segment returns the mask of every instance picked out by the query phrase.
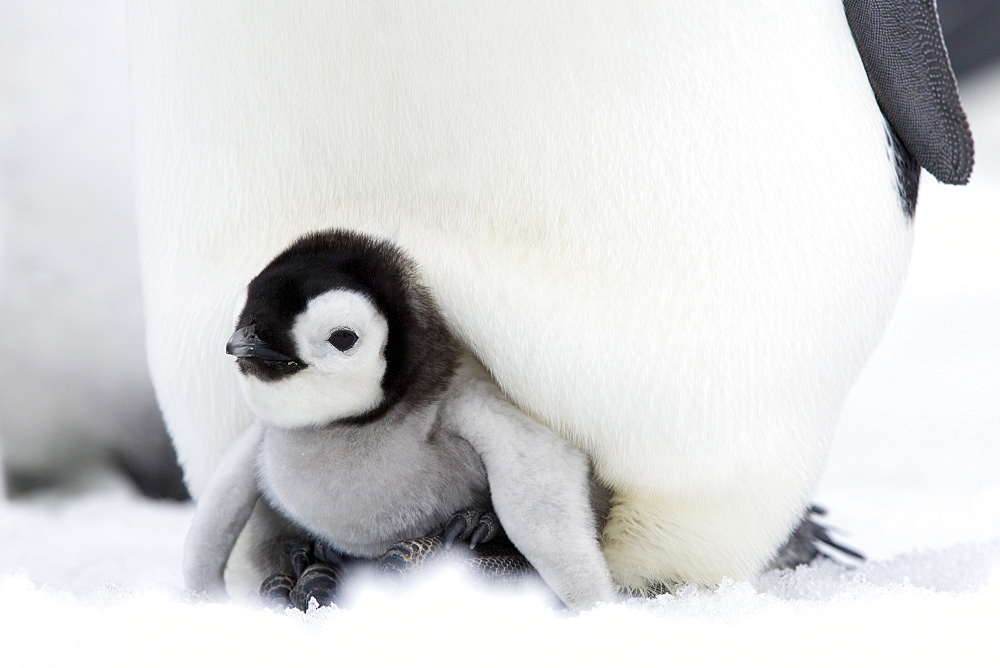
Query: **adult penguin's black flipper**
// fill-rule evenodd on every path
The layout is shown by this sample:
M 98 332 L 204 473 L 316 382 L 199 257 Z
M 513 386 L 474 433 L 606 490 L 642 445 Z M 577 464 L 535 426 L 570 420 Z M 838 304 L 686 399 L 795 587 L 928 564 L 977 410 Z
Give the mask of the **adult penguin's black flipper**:
M 953 184 L 965 184 L 970 177 L 973 164 L 973 139 L 959 99 L 957 87 L 943 40 L 934 0 L 844 0 L 845 12 L 880 108 L 905 148 L 919 164 L 940 181 Z

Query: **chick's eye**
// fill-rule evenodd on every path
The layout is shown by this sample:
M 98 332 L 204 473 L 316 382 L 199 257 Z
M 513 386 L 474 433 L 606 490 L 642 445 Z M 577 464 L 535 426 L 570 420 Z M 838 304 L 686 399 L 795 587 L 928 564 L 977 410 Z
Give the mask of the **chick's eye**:
M 353 331 L 346 329 L 338 329 L 332 333 L 328 339 L 329 343 L 339 350 L 344 352 L 352 348 L 358 340 L 358 336 Z

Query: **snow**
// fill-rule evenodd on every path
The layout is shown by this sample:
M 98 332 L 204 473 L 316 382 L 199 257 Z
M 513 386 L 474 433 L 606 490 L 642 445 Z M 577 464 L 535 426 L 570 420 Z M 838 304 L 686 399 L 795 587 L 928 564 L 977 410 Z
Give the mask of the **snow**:
M 551 609 L 547 596 L 535 591 L 488 593 L 450 573 L 433 574 L 399 591 L 377 582 L 356 583 L 343 609 L 273 612 L 245 602 L 209 603 L 191 597 L 181 588 L 180 549 L 192 512 L 190 505 L 145 500 L 114 477 L 96 478 L 79 490 L 51 492 L 0 503 L 0 666 L 205 664 L 209 659 L 258 665 L 300 662 L 441 665 L 617 665 L 627 662 L 715 665 L 722 662 L 756 665 L 1000 665 L 996 626 L 1000 616 L 1000 251 L 1000 75 L 999 71 L 962 86 L 978 145 L 977 170 L 966 188 L 942 187 L 925 174 L 918 210 L 917 237 L 910 276 L 890 329 L 846 404 L 824 478 L 815 496 L 844 541 L 868 554 L 869 560 L 853 568 L 830 563 L 783 573 L 768 573 L 752 583 L 726 583 L 713 592 L 691 588 L 653 600 L 633 600 L 571 616 Z
M 754 583 L 727 583 L 712 593 L 691 588 L 654 600 L 635 600 L 571 616 L 551 609 L 546 598 L 537 592 L 489 594 L 451 574 L 437 574 L 398 593 L 374 582 L 355 587 L 344 609 L 276 612 L 241 602 L 219 604 L 195 601 L 181 589 L 179 574 L 180 546 L 192 511 L 188 505 L 142 500 L 126 490 L 110 489 L 75 497 L 38 497 L 11 503 L 0 512 L 0 649 L 8 666 L 82 663 L 164 665 L 215 658 L 257 665 L 328 657 L 338 662 L 360 660 L 384 666 L 401 660 L 442 665 L 561 664 L 591 665 L 636 660 L 767 662 L 771 665 L 854 663 L 873 665 L 990 665 L 1000 660 L 994 629 L 1000 604 L 1000 541 L 972 541 L 937 550 L 911 550 L 901 543 L 897 556 L 866 562 L 853 570 L 829 563 L 788 573 L 769 573 Z

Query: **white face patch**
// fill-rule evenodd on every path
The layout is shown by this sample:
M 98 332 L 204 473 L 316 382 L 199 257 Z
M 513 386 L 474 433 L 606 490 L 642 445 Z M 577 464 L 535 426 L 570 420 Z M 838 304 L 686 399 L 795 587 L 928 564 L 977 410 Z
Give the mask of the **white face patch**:
M 388 322 L 366 296 L 349 290 L 332 290 L 313 298 L 295 320 L 291 333 L 298 355 L 308 366 L 282 380 L 267 382 L 248 376 L 241 376 L 246 397 L 258 417 L 267 422 L 289 428 L 317 426 L 362 414 L 375 408 L 383 401 L 382 381 L 386 367 L 384 352 L 388 335 Z M 335 340 L 340 349 L 329 339 L 336 332 Z
M 388 325 L 385 319 L 368 298 L 359 293 L 346 290 L 334 290 L 322 294 L 310 300 L 305 311 L 296 318 L 291 332 L 300 358 L 309 365 L 330 373 L 342 373 L 347 371 L 363 373 L 364 368 L 377 375 L 379 382 L 384 371 L 383 350 L 387 341 Z M 351 348 L 342 351 L 330 342 L 331 335 L 344 329 L 358 337 Z

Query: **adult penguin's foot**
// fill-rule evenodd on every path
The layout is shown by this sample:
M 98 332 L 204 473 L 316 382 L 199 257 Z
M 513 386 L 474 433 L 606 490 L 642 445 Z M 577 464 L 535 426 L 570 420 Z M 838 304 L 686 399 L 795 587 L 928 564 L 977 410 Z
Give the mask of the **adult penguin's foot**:
M 404 575 L 419 571 L 424 567 L 440 560 L 453 564 L 483 580 L 501 583 L 519 582 L 523 577 L 536 574 L 529 562 L 501 532 L 486 542 L 480 542 L 473 548 L 456 542 L 450 550 L 445 546 L 443 537 L 439 535 L 400 541 L 375 562 L 377 574 Z
M 442 536 L 428 536 L 426 537 L 404 540 L 392 546 L 380 557 L 375 560 L 376 572 L 380 575 L 403 575 L 421 567 L 441 554 L 445 550 Z
M 456 513 L 450 520 L 443 531 L 442 536 L 443 544 L 446 549 L 450 549 L 457 539 L 468 543 L 470 548 L 475 549 L 477 545 L 489 542 L 502 533 L 502 527 L 494 512 L 481 509 L 472 508 Z

